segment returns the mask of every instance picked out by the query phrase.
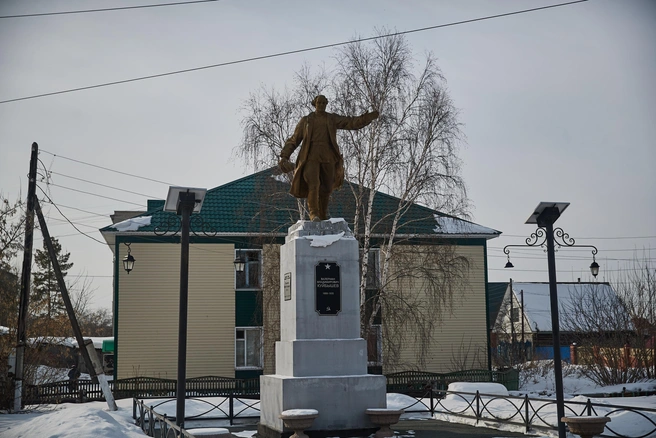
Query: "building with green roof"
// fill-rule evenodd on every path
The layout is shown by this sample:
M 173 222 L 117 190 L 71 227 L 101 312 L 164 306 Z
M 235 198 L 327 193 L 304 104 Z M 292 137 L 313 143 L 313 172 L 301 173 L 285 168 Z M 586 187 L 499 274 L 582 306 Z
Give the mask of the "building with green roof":
M 245 377 L 274 372 L 274 345 L 279 336 L 279 246 L 283 244 L 288 228 L 303 216 L 303 205 L 288 194 L 289 182 L 274 167 L 208 190 L 200 213 L 191 216 L 187 353 L 187 377 L 211 375 Z M 141 376 L 175 378 L 177 374 L 177 343 L 180 253 L 179 218 L 173 213 L 163 211 L 164 200 L 150 200 L 146 211 L 126 217 L 126 212 L 117 212 L 112 218 L 114 223 L 99 230 L 114 253 L 114 378 Z M 422 253 L 421 248 L 445 247 L 467 260 L 465 281 L 458 285 L 448 312 L 435 318 L 431 345 L 418 345 L 416 340 L 405 342 L 393 361 L 384 357 L 386 338 L 395 328 L 385 326 L 385 313 L 379 316 L 369 342 L 371 367 L 385 372 L 409 369 L 444 372 L 462 357 L 474 357 L 461 351 L 464 345 L 476 351 L 475 363 L 467 364 L 468 368 L 489 367 L 489 340 L 486 293 L 487 289 L 487 240 L 500 236 L 498 231 L 412 203 L 398 223 L 395 240 L 399 248 L 406 248 L 418 258 Z M 374 260 L 393 226 L 392 219 L 399 205 L 398 198 L 377 191 L 374 198 L 372 240 Z M 352 186 L 346 184 L 341 190 L 333 192 L 330 209 L 332 217 L 343 217 L 352 228 L 356 214 Z M 399 278 L 397 287 L 420 298 L 424 294 L 421 281 L 410 284 Z M 122 261 L 129 251 L 135 260 L 134 269 L 129 273 L 123 270 Z M 246 261 L 244 272 L 237 272 L 233 265 L 237 257 Z

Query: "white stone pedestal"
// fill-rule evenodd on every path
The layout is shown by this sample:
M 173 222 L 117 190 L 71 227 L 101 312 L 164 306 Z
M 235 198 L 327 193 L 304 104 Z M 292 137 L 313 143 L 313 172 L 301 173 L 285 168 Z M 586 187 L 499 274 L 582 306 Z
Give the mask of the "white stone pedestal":
M 384 376 L 367 375 L 367 348 L 365 340 L 360 337 L 359 279 L 358 245 L 345 221 L 327 221 L 317 222 L 301 221 L 290 228 L 285 244 L 281 248 L 280 298 L 281 302 L 281 340 L 276 343 L 276 374 L 260 376 L 261 405 L 259 435 L 276 436 L 289 433 L 279 417 L 282 411 L 293 409 L 316 409 L 320 413 L 307 433 L 333 436 L 359 434 L 376 429 L 364 411 L 368 408 L 386 408 L 386 380 Z

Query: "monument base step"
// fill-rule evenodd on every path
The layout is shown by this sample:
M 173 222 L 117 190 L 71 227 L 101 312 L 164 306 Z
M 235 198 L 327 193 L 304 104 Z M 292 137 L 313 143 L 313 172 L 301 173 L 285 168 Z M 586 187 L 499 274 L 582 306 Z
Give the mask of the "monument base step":
M 260 424 L 279 433 L 288 432 L 279 416 L 283 411 L 291 409 L 316 409 L 319 414 L 310 428 L 305 431 L 308 435 L 314 431 L 330 431 L 335 436 L 348 436 L 337 431 L 376 429 L 366 413 L 367 408 L 386 408 L 386 380 L 384 376 L 363 374 L 365 375 L 297 377 L 278 375 L 265 375 L 260 377 L 261 398 Z

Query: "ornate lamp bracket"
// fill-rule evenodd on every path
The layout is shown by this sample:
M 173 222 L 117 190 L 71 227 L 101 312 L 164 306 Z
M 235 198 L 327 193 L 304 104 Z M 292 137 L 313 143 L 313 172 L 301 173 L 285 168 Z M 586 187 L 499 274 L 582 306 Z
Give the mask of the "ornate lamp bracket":
M 596 254 L 598 253 L 598 249 L 592 245 L 579 245 L 575 244 L 575 239 L 571 238 L 569 234 L 559 227 L 554 229 L 553 238 L 555 251 L 562 247 L 592 248 L 593 262 L 591 266 L 591 270 L 596 267 L 596 273 L 599 267 L 596 261 Z M 547 233 L 545 227 L 538 227 L 525 241 L 525 245 L 506 245 L 502 251 L 508 256 L 508 261 L 505 267 L 510 268 L 514 267 L 510 261 L 510 252 L 509 248 L 514 247 L 528 247 L 541 246 L 546 253 L 546 247 Z M 596 278 L 596 275 L 593 270 L 593 274 Z
M 168 214 L 155 226 L 154 234 L 158 236 L 175 236 L 179 234 L 182 226 L 181 219 L 178 215 Z M 193 235 L 198 236 L 215 237 L 218 233 L 218 231 L 208 223 L 198 214 L 193 214 L 190 218 L 190 231 Z

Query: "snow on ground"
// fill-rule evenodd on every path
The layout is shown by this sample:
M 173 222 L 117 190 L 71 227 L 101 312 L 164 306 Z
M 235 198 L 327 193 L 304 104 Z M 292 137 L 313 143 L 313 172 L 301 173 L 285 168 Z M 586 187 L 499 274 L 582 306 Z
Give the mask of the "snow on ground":
M 127 399 L 117 400 L 119 411 L 109 411 L 107 404 L 103 402 L 93 402 L 81 404 L 66 404 L 42 406 L 30 413 L 0 415 L 0 436 L 7 438 L 57 437 L 62 438 L 68 437 L 91 438 L 143 438 L 144 434 L 139 427 L 135 425 L 132 416 L 132 399 Z
M 109 411 L 107 404 L 102 402 L 40 406 L 27 413 L 13 414 L 0 414 L 0 437 L 7 438 L 55 437 L 60 438 L 100 438 L 145 437 L 132 418 L 132 399 L 117 400 L 119 411 Z M 656 381 L 600 388 L 568 366 L 565 372 L 564 385 L 567 401 L 585 402 L 589 398 L 584 396 L 574 396 L 570 394 L 594 393 L 601 394 L 621 391 L 625 386 L 628 391 L 656 389 Z M 510 395 L 527 395 L 531 398 L 553 399 L 553 375 L 546 369 L 522 374 L 522 391 L 511 391 Z M 652 428 L 635 414 L 627 413 L 612 414 L 612 421 L 608 425 L 628 436 L 645 436 Z M 387 407 L 394 409 L 406 409 L 403 419 L 430 419 L 430 413 L 413 413 L 408 411 L 425 409 L 415 398 L 399 394 L 387 394 Z M 590 398 L 595 404 L 620 405 L 656 409 L 656 396 L 644 397 L 610 398 Z M 455 383 L 450 386 L 449 390 L 496 395 L 507 395 L 508 391 L 501 385 L 493 383 Z M 441 403 L 450 410 L 464 409 L 473 395 L 464 397 L 449 395 Z M 512 408 L 507 401 L 497 400 L 487 405 L 488 409 L 498 417 L 511 416 Z M 499 429 L 499 438 L 503 437 L 503 431 L 523 432 L 523 427 L 506 425 L 485 419 L 477 425 Z M 208 405 L 203 402 L 188 400 L 185 409 L 189 415 L 206 411 Z M 436 413 L 436 419 L 469 424 L 475 424 L 474 420 L 465 419 L 452 415 Z M 198 422 L 188 422 L 188 427 L 227 427 L 227 420 L 216 420 L 210 424 Z M 160 404 L 156 411 L 170 415 L 175 415 L 175 400 Z M 549 420 L 555 418 L 555 404 L 541 409 L 541 416 Z M 232 434 L 238 437 L 251 438 L 257 430 L 254 425 L 246 430 Z M 219 397 L 206 400 L 215 404 L 220 403 Z M 211 415 L 215 417 L 222 415 L 216 409 Z M 601 409 L 601 415 L 609 411 L 610 407 Z M 149 405 L 159 402 L 150 399 Z M 651 415 L 652 420 L 656 422 L 656 415 Z M 557 436 L 554 431 L 549 437 Z M 228 407 L 222 406 L 226 412 Z

